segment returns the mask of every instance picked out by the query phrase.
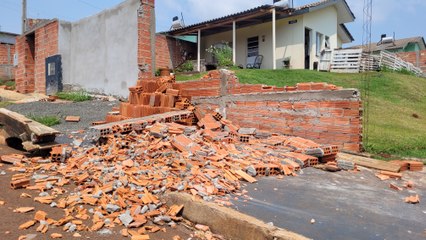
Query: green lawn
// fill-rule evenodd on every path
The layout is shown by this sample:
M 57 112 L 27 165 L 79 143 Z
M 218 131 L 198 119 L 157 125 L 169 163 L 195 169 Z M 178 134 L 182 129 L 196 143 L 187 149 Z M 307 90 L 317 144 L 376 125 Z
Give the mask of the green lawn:
M 373 72 L 368 74 L 370 80 L 369 129 L 369 140 L 365 150 L 371 153 L 381 155 L 388 154 L 403 157 L 414 157 L 426 159 L 426 79 L 404 74 L 387 72 Z M 330 83 L 347 88 L 353 88 L 364 89 L 364 74 L 343 74 L 302 70 L 261 70 L 244 69 L 235 71 L 241 83 L 263 84 L 281 86 L 293 86 L 299 82 L 325 82 Z

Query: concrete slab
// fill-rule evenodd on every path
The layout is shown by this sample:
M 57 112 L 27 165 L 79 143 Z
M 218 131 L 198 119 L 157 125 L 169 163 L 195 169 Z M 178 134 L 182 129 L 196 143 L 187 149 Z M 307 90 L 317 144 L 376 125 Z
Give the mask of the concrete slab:
M 266 222 L 271 222 L 275 225 L 314 239 L 425 239 L 426 204 L 422 200 L 426 195 L 426 172 L 405 172 L 403 180 L 395 180 L 381 181 L 375 177 L 373 171 L 364 168 L 360 173 L 341 172 L 335 173 L 324 172 L 320 170 L 310 168 L 305 170 L 298 177 L 287 177 L 281 180 L 271 177 L 260 179 L 256 184 L 248 184 L 245 188 L 252 199 L 246 202 L 241 198 L 233 203 L 236 210 L 255 217 Z M 399 192 L 389 188 L 389 184 L 394 183 L 402 187 L 405 180 L 412 180 L 416 185 L 414 189 L 410 190 L 405 189 Z M 404 197 L 419 194 L 421 202 L 415 205 L 404 203 Z M 311 225 L 311 219 L 315 219 L 315 223 Z
M 194 200 L 189 194 L 183 193 L 168 193 L 164 198 L 168 205 L 183 205 L 182 216 L 192 222 L 209 226 L 213 231 L 219 233 L 228 239 L 241 240 L 256 240 L 260 239 L 277 240 L 307 240 L 307 238 L 301 235 L 269 225 L 257 219 L 228 208 L 219 206 L 217 204 L 203 201 Z

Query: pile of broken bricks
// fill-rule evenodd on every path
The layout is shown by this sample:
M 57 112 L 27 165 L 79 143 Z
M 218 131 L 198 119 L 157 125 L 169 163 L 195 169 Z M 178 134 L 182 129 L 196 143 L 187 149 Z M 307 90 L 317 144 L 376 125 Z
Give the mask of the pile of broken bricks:
M 162 76 L 156 78 L 140 80 L 137 81 L 137 85 L 129 88 L 129 93 L 128 102 L 122 102 L 118 108 L 114 108 L 113 111 L 108 113 L 105 120 L 107 122 L 114 122 L 132 118 L 137 118 L 157 114 L 187 109 L 191 106 L 190 102 L 191 98 L 188 96 L 186 97 L 181 95 L 175 83 L 175 76 Z
M 67 232 L 73 232 L 77 236 L 85 231 L 108 232 L 120 226 L 122 235 L 138 239 L 149 239 L 149 234 L 163 229 L 165 225 L 174 226 L 183 219 L 179 216 L 183 206 L 166 206 L 160 198 L 164 193 L 174 191 L 190 193 L 196 199 L 200 199 L 230 206 L 231 192 L 247 200 L 246 191 L 242 190 L 240 181 L 256 182 L 256 176 L 295 176 L 301 168 L 318 165 L 325 156 L 328 162 L 337 152 L 337 147 L 322 145 L 303 138 L 277 135 L 236 126 L 218 114 L 203 113 L 197 112 L 194 116 L 199 116 L 198 125 L 185 125 L 174 122 L 153 121 L 136 130 L 131 130 L 127 133 L 116 132 L 105 136 L 105 144 L 88 147 L 62 146 L 53 149 L 50 158 L 35 157 L 31 158 L 20 155 L 12 155 L 2 156 L 2 161 L 14 164 L 8 170 L 16 173 L 12 176 L 11 187 L 15 189 L 24 188 L 39 192 L 33 200 L 57 208 L 64 209 L 65 215 L 60 219 L 49 218 L 44 212 L 37 211 L 34 217 L 21 225 L 19 229 L 28 229 L 38 224 L 35 230 L 45 234 L 52 226 L 61 227 Z M 75 186 L 75 190 L 67 193 L 67 186 Z

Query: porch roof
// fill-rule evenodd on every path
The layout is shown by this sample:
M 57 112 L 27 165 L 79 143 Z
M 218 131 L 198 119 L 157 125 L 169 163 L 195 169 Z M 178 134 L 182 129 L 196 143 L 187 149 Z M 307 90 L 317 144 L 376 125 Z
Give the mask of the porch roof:
M 350 9 L 346 1 L 347 0 L 323 0 L 316 2 L 294 8 L 288 8 L 276 7 L 273 5 L 264 5 L 222 17 L 194 24 L 181 28 L 169 31 L 163 33 L 174 36 L 196 34 L 198 30 L 202 30 L 202 35 L 209 35 L 232 30 L 233 26 L 233 21 L 236 21 L 237 27 L 240 28 L 272 21 L 271 13 L 274 7 L 276 10 L 276 18 L 280 19 L 303 14 L 336 4 L 336 8 L 340 15 L 338 20 L 339 24 L 353 21 L 355 17 L 353 13 Z

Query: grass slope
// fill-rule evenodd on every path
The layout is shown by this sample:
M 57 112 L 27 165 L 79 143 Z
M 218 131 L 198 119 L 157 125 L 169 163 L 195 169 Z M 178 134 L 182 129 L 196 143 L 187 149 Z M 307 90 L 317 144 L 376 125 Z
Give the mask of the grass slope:
M 366 150 L 371 153 L 381 155 L 392 155 L 404 157 L 416 157 L 426 159 L 426 79 L 404 74 L 387 72 L 374 72 L 369 74 L 370 80 L 370 102 L 369 106 L 370 112 L 369 125 L 369 140 Z M 362 91 L 363 87 L 364 74 L 344 74 L 303 70 L 280 70 L 234 69 L 241 83 L 260 84 L 283 86 L 293 86 L 300 82 L 325 82 L 330 83 L 347 88 L 356 88 Z M 187 80 L 190 78 L 180 79 L 181 80 Z M 197 79 L 194 75 L 192 79 Z

